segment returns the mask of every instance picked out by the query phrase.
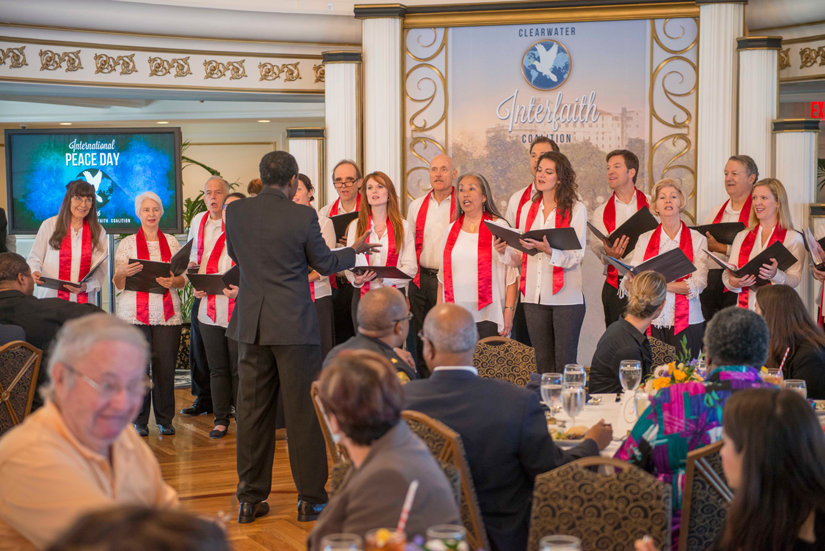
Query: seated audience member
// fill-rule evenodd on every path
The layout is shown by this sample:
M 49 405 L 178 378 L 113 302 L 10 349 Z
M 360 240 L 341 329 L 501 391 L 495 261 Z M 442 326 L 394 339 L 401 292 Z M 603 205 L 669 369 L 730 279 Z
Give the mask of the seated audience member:
M 342 532 L 359 534 L 363 537 L 368 530 L 381 527 L 396 527 L 400 516 L 402 505 L 410 484 L 415 480 L 420 483 L 405 527 L 409 542 L 417 535 L 423 535 L 428 527 L 437 524 L 460 524 L 461 520 L 453 491 L 442 470 L 428 449 L 400 418 L 403 401 L 403 391 L 399 381 L 388 361 L 377 353 L 366 351 L 348 351 L 338 355 L 322 372 L 320 378 L 320 398 L 327 414 L 332 432 L 346 449 L 353 464 L 353 468 L 320 516 L 308 539 L 308 546 L 312 551 L 321 549 L 320 542 L 325 535 Z
M 183 511 L 164 511 L 148 507 L 132 505 L 123 505 L 97 511 L 83 515 L 62 535 L 49 547 L 46 551 L 138 551 L 151 550 L 174 551 L 231 551 L 223 529 L 216 523 Z
M 621 393 L 622 389 L 619 379 L 620 361 L 625 360 L 637 360 L 641 362 L 643 379 L 650 373 L 652 361 L 652 353 L 646 333 L 652 321 L 660 315 L 666 300 L 667 286 L 664 276 L 658 273 L 649 271 L 638 275 L 628 286 L 628 301 L 624 317 L 612 323 L 599 340 L 591 364 L 590 393 Z
M 742 390 L 731 397 L 724 409 L 724 443 L 720 453 L 727 482 L 735 494 L 727 510 L 725 526 L 718 542 L 711 548 L 715 551 L 773 551 L 777 550 L 814 551 L 825 549 L 825 436 L 816 416 L 807 403 L 794 391 L 770 388 Z M 656 551 L 651 543 L 638 540 L 635 547 L 637 551 Z
M 262 182 L 260 178 L 253 178 L 248 184 L 247 189 L 247 193 L 249 197 L 254 197 L 258 195 L 261 191 L 263 186 L 262 187 Z
M 710 373 L 705 381 L 680 383 L 661 389 L 650 401 L 651 405 L 644 411 L 615 457 L 636 465 L 655 475 L 661 481 L 672 485 L 674 542 L 678 536 L 681 514 L 682 491 L 687 453 L 720 440 L 722 436 L 722 410 L 732 393 L 747 388 L 765 386 L 757 371 L 764 363 L 768 350 L 768 329 L 763 319 L 751 310 L 730 306 L 719 311 L 710 322 L 705 333 L 705 343 Z M 666 419 L 665 425 L 659 424 L 661 419 Z
M 825 335 L 811 317 L 801 299 L 794 289 L 785 285 L 768 285 L 760 288 L 756 294 L 756 311 L 763 316 L 769 329 L 770 343 L 766 367 L 777 369 L 783 361 L 786 351 L 788 351 L 782 369 L 784 379 L 801 379 L 806 381 L 807 393 L 809 399 L 825 399 Z
M 43 351 L 43 357 L 38 378 L 38 387 L 48 382 L 47 364 L 49 348 L 57 332 L 64 323 L 70 319 L 101 311 L 92 304 L 83 304 L 55 298 L 37 298 L 33 296 L 34 282 L 29 266 L 23 257 L 13 252 L 0 253 L 0 323 L 18 325 L 25 331 L 25 340 Z M 33 409 L 40 406 L 42 402 L 39 396 L 35 395 Z
M 101 313 L 68 322 L 59 332 L 49 362 L 51 383 L 44 406 L 0 438 L 0 518 L 41 549 L 51 542 L 81 514 L 112 505 L 129 503 L 165 508 L 177 505 L 177 493 L 163 481 L 158 463 L 152 452 L 129 425 L 140 408 L 150 384 L 145 374 L 149 351 L 148 344 L 137 328 L 113 316 Z
M 440 304 L 433 308 L 426 317 L 422 333 L 424 358 L 432 373 L 430 378 L 412 382 L 405 386 L 406 408 L 422 412 L 444 423 L 458 433 L 462 439 L 492 551 L 517 550 L 522 551 L 526 548 L 534 477 L 580 457 L 596 455 L 609 444 L 612 438 L 612 428 L 601 421 L 586 431 L 584 443 L 565 452 L 555 445 L 548 431 L 545 417 L 536 394 L 504 381 L 479 378 L 472 362 L 477 338 L 476 325 L 472 314 L 462 307 L 452 304 Z
M 406 299 L 400 291 L 391 287 L 383 287 L 367 292 L 357 305 L 357 334 L 330 350 L 324 363 L 324 368 L 341 352 L 347 350 L 370 350 L 387 358 L 395 369 L 402 383 L 419 378 L 411 355 L 401 348 L 407 338 L 411 317 Z

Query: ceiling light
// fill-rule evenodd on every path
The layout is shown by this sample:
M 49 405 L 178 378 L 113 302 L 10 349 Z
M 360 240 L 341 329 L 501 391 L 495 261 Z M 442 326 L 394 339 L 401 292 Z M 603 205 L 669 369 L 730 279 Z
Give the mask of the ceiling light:
M 157 124 L 166 125 L 164 124 L 169 124 L 169 121 L 157 121 Z
M 269 123 L 272 121 L 268 119 L 261 119 L 256 121 L 259 123 Z
M 73 124 L 70 122 L 60 122 L 59 125 L 64 126 L 70 126 Z

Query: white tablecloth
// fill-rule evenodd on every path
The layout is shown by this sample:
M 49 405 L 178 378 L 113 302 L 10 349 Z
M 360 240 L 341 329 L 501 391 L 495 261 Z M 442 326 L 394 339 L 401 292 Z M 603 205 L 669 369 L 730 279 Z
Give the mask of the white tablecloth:
M 614 439 L 602 452 L 603 455 L 612 457 L 619 448 L 630 429 L 634 426 L 636 419 L 632 393 L 624 393 L 621 403 L 616 401 L 616 394 L 595 394 L 590 397 L 601 397 L 601 403 L 593 405 L 592 400 L 585 406 L 583 410 L 575 419 L 575 424 L 589 427 L 595 424 L 601 419 L 613 425 Z M 562 410 L 557 417 L 560 421 L 564 421 L 569 429 L 572 421 L 569 416 Z M 559 445 L 567 447 L 568 441 L 558 441 Z M 551 430 L 557 427 L 550 425 Z

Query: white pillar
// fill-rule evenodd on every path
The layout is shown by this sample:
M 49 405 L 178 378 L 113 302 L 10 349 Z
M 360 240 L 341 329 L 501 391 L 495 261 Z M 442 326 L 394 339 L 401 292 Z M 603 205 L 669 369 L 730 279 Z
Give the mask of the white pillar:
M 737 39 L 737 48 L 739 55 L 739 70 L 738 143 L 736 153 L 750 156 L 755 160 L 760 173 L 767 176 L 773 174 L 773 135 L 771 131 L 771 123 L 777 117 L 778 97 L 778 52 L 781 47 L 781 36 L 750 36 Z
M 341 160 L 351 160 L 361 167 L 361 123 L 362 119 L 360 95 L 361 91 L 361 52 L 337 51 L 335 52 L 322 52 L 325 69 L 325 141 L 326 165 L 324 171 L 326 179 L 325 202 L 318 205 L 323 206 L 337 197 L 332 178 L 332 169 Z
M 819 121 L 815 119 L 781 119 L 773 121 L 773 131 L 775 135 L 775 177 L 782 182 L 787 192 L 793 225 L 797 230 L 808 226 L 809 204 L 816 202 L 817 184 L 817 135 L 819 131 Z M 811 312 L 815 313 L 815 302 L 813 298 L 813 282 L 807 270 L 804 270 L 798 291 Z
M 364 84 L 364 173 L 379 170 L 385 172 L 396 186 L 399 196 L 403 196 L 402 167 L 402 90 L 401 86 L 402 56 L 402 19 L 406 9 L 400 4 L 384 4 L 374 7 L 363 6 L 355 9 L 355 17 L 362 19 L 363 74 Z
M 700 4 L 697 135 L 697 219 L 702 219 L 711 208 L 728 198 L 723 185 L 723 170 L 728 158 L 735 152 L 736 56 L 736 38 L 743 34 L 744 16 L 744 7 L 742 3 L 725 2 L 721 3 L 704 3 Z
M 317 209 L 323 205 L 324 175 L 325 170 L 324 161 L 324 128 L 288 128 L 287 133 L 288 149 L 290 154 L 294 156 L 298 164 L 299 171 L 307 176 L 312 183 L 315 190 L 315 200 L 313 206 Z

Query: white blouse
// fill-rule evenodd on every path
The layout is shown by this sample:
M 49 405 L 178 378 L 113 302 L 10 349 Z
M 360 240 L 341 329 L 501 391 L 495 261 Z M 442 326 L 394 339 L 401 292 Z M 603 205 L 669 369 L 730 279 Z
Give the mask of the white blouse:
M 334 226 L 332 222 L 328 217 L 319 215 L 318 219 L 322 236 L 325 242 L 330 249 L 336 248 L 336 244 Z M 319 279 L 311 283 L 314 289 L 314 296 L 316 300 L 331 295 L 331 288 L 329 276 L 323 276 Z
M 407 220 L 410 227 L 415 231 L 418 215 L 425 199 L 429 196 L 429 202 L 423 229 L 422 249 L 419 259 L 420 265 L 425 268 L 436 269 L 440 266 L 443 247 L 440 247 L 445 229 L 451 227 L 450 214 L 453 204 L 453 195 L 449 196 L 439 203 L 435 198 L 435 194 L 428 193 L 414 200 L 409 206 Z
M 209 255 L 217 240 L 223 232 L 223 222 L 221 218 L 215 219 L 208 218 L 204 228 L 204 233 L 203 240 L 204 244 L 203 249 L 203 257 L 200 262 L 204 263 L 208 260 Z M 190 264 L 199 264 L 198 258 L 199 232 L 200 224 L 204 217 L 208 217 L 210 212 L 206 211 L 196 215 L 193 219 L 188 236 L 188 240 L 193 240 L 190 256 Z
M 39 272 L 46 277 L 59 278 L 59 264 L 60 250 L 50 246 L 48 242 L 54 232 L 57 220 L 57 215 L 43 221 L 37 233 L 27 261 L 32 272 Z M 75 281 L 81 279 L 79 275 L 82 245 L 82 226 L 78 231 L 71 230 L 72 259 L 70 280 Z M 91 294 L 101 289 L 103 281 L 106 276 L 106 266 L 100 266 L 87 282 L 87 293 Z M 105 229 L 101 229 L 101 233 L 97 242 L 93 246 L 91 265 L 108 253 Z M 52 298 L 58 296 L 58 291 L 53 289 L 38 286 L 35 293 L 37 298 Z M 77 302 L 77 294 L 70 293 L 70 301 Z
M 478 310 L 478 245 L 479 233 L 472 233 L 461 230 L 458 235 L 451 254 L 451 261 L 453 280 L 454 303 L 464 307 L 471 312 L 476 322 L 489 321 L 496 323 L 500 332 L 504 326 L 503 311 L 505 304 L 507 286 L 518 282 L 518 270 L 506 264 L 507 258 L 497 253 L 491 243 L 492 261 L 492 303 Z M 444 286 L 443 253 L 452 226 L 448 226 L 439 244 L 442 252 L 438 275 L 438 281 Z M 498 219 L 493 222 L 501 227 L 510 227 L 504 219 Z M 514 249 L 508 248 L 506 254 L 510 253 Z M 444 297 L 442 288 L 442 302 Z
M 230 319 L 229 310 L 229 298 L 222 294 L 215 295 L 215 322 L 207 315 L 208 305 L 208 295 L 200 301 L 197 317 L 200 323 L 210 325 L 226 328 Z M 217 273 L 223 273 L 232 268 L 233 263 L 227 252 L 227 247 L 224 245 L 218 261 Z M 209 257 L 214 247 L 214 242 L 208 253 L 205 249 L 202 261 L 198 270 L 198 274 L 205 274 Z
M 807 254 L 805 250 L 802 236 L 797 231 L 788 228 L 782 244 L 792 253 L 797 260 L 786 272 L 778 269 L 771 282 L 775 284 L 784 284 L 795 288 L 799 285 Z M 747 234 L 750 230 L 746 228 L 737 234 L 730 248 L 729 262 L 738 266 L 740 249 Z M 761 226 L 748 259 L 752 259 L 766 248 L 769 239 L 762 243 Z M 728 290 L 739 294 L 742 289 L 731 285 L 729 273 L 726 269 L 722 275 L 722 280 Z M 756 303 L 755 287 L 748 294 L 748 308 L 754 311 Z
M 527 255 L 525 292 L 521 300 L 527 303 L 547 305 L 575 305 L 584 303 L 582 288 L 582 263 L 585 251 L 587 213 L 583 203 L 577 201 L 573 204 L 570 226 L 574 229 L 582 248 L 564 251 L 553 249 L 551 255 L 540 252 L 532 256 Z M 545 221 L 543 204 L 540 200 L 537 214 L 529 230 L 555 228 L 556 209 L 551 210 Z M 554 267 L 564 268 L 564 285 L 557 294 L 552 295 Z M 526 222 L 531 203 L 527 203 L 522 210 L 519 226 L 521 231 L 527 231 Z M 516 261 L 521 265 L 521 258 Z
M 180 301 L 177 289 L 170 289 L 175 314 L 167 321 L 164 316 L 163 303 L 163 295 L 149 292 L 149 325 L 178 325 L 182 324 Z M 135 291 L 117 290 L 117 317 L 135 325 L 144 325 L 136 319 L 136 299 L 137 295 Z M 115 271 L 126 265 L 130 258 L 137 259 L 136 234 L 125 237 L 120 243 L 115 256 Z M 150 260 L 161 261 L 161 255 L 158 241 L 147 241 Z M 167 241 L 171 254 L 174 255 L 181 247 L 173 236 L 163 234 Z
M 644 206 L 639 204 L 635 190 L 633 198 L 629 203 L 625 203 L 620 200 L 613 194 L 602 204 L 594 211 L 590 219 L 591 223 L 601 232 L 607 237 L 610 233 L 607 229 L 604 222 L 604 212 L 609 202 L 613 200 L 615 207 L 615 225 L 614 230 L 620 226 Z M 607 275 L 607 269 L 608 265 L 605 256 L 605 251 L 603 242 L 599 239 L 594 237 L 591 243 L 591 249 L 601 261 L 604 266 L 603 271 L 603 275 Z M 629 260 L 634 250 L 627 251 L 623 259 Z M 647 195 L 648 205 L 651 199 Z
M 397 267 L 403 272 L 413 278 L 417 271 L 417 266 L 414 243 L 414 230 L 407 221 L 402 219 L 404 230 L 404 236 L 402 248 L 398 253 L 398 260 Z M 378 243 L 382 246 L 378 251 L 370 254 L 368 263 L 366 254 L 357 254 L 355 266 L 364 266 L 368 265 L 379 266 L 385 266 L 389 249 L 388 242 L 388 236 L 389 232 L 385 230 L 383 235 L 379 237 L 372 226 L 369 231 L 368 242 L 372 244 Z M 405 289 L 411 280 L 405 279 L 385 279 L 375 278 L 370 284 L 370 288 L 374 289 L 384 286 L 390 286 L 400 289 Z M 349 225 L 347 232 L 347 246 L 352 246 L 356 239 L 357 219 Z M 354 283 L 354 273 L 348 270 L 346 274 L 349 281 L 356 287 L 361 287 Z
M 707 238 L 694 230 L 690 230 L 693 253 L 693 263 L 696 269 L 686 280 L 689 291 L 687 295 L 689 306 L 689 325 L 700 323 L 704 321 L 699 296 L 707 285 L 707 255 L 701 250 L 707 248 Z M 667 291 L 665 305 L 661 314 L 652 321 L 652 325 L 658 328 L 673 327 L 675 323 L 675 293 Z M 653 234 L 657 230 L 652 230 L 642 234 L 638 240 L 630 264 L 636 266 L 644 262 L 644 258 L 647 247 Z M 663 229 L 660 235 L 659 254 L 678 248 L 680 244 L 681 230 L 672 240 Z M 623 277 L 620 282 L 620 296 L 626 296 L 626 278 Z

